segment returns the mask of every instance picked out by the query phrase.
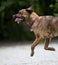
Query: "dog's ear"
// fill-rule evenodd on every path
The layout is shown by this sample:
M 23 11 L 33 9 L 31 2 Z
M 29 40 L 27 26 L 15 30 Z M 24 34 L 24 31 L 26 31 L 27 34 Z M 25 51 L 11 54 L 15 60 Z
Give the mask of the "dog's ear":
M 25 10 L 27 11 L 27 12 L 31 14 L 34 10 L 34 6 L 33 5 L 31 6 Z

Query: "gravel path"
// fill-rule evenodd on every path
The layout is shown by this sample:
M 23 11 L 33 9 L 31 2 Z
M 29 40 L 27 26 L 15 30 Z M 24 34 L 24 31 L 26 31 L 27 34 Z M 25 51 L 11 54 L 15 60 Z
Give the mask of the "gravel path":
M 56 51 L 48 51 L 44 50 L 43 45 L 44 44 L 38 45 L 35 49 L 35 53 L 33 57 L 30 57 L 30 50 L 31 44 L 25 44 L 21 43 L 22 42 L 17 42 L 16 44 L 12 45 L 7 45 L 9 44 L 4 45 L 6 44 L 0 46 L 0 65 L 58 65 L 58 44 L 53 43 L 52 45 L 52 43 L 49 45 L 56 48 Z M 17 44 L 20 43 L 22 44 Z

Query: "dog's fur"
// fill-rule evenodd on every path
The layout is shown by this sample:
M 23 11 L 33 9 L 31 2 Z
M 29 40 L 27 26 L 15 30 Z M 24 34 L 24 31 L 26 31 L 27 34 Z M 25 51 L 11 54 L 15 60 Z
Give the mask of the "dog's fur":
M 55 49 L 50 47 L 48 47 L 50 38 L 52 38 L 58 36 L 58 17 L 50 16 L 40 16 L 35 13 L 33 7 L 28 7 L 30 8 L 20 10 L 18 14 L 14 15 L 15 19 L 16 17 L 15 21 L 19 23 L 20 22 L 24 21 L 25 19 L 26 23 L 28 23 L 30 25 L 36 37 L 36 38 L 31 47 L 31 56 L 35 55 L 34 54 L 34 48 L 43 40 L 41 39 L 45 39 L 46 40 L 45 44 L 44 49 L 47 50 L 55 51 Z

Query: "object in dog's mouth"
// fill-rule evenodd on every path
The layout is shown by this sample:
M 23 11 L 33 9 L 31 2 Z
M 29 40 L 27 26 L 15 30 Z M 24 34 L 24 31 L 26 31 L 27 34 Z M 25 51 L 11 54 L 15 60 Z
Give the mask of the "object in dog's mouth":
M 15 21 L 16 22 L 19 24 L 22 20 L 21 18 L 16 18 Z

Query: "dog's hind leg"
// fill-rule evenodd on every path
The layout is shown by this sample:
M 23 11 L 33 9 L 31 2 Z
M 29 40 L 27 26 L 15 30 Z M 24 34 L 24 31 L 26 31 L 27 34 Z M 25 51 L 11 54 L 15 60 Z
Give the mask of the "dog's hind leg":
M 36 39 L 33 43 L 31 47 L 31 56 L 35 55 L 34 54 L 34 48 L 39 44 L 42 39 L 41 37 L 37 38 Z
M 48 47 L 50 39 L 51 38 L 46 38 L 46 40 L 45 44 L 44 49 L 47 50 L 55 51 L 55 49 L 51 47 Z

